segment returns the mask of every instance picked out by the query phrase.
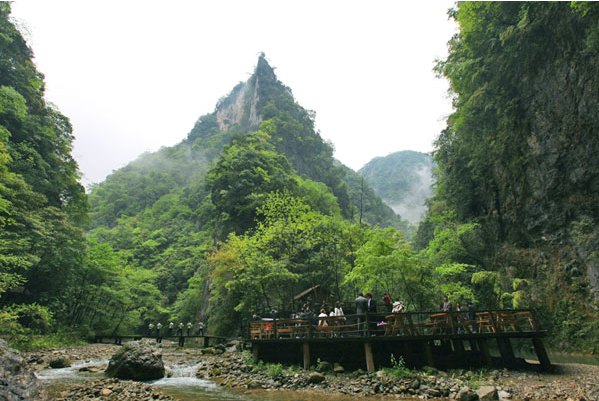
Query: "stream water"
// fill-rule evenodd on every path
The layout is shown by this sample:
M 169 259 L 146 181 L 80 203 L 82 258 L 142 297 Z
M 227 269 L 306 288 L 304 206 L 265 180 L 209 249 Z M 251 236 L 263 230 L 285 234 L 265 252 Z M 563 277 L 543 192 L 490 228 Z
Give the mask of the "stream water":
M 353 401 L 356 397 L 327 394 L 279 390 L 275 391 L 259 390 L 244 391 L 227 389 L 211 381 L 197 378 L 196 374 L 199 364 L 193 365 L 181 365 L 169 366 L 170 376 L 150 383 L 179 401 L 330 401 Z M 66 385 L 83 381 L 102 378 L 104 370 L 108 363 L 108 359 L 94 360 L 75 362 L 70 368 L 43 370 L 37 373 L 38 378 L 48 383 L 50 389 L 57 391 Z M 582 363 L 599 365 L 599 357 L 593 356 L 584 357 L 550 353 L 551 360 L 555 363 Z M 369 397 L 371 401 L 383 400 L 385 398 Z
M 171 376 L 148 383 L 154 386 L 158 387 L 165 393 L 180 401 L 322 401 L 353 401 L 356 397 L 318 394 L 312 394 L 307 392 L 254 390 L 245 392 L 236 390 L 229 390 L 211 381 L 197 378 L 195 375 L 199 365 L 176 365 L 170 367 Z M 66 385 L 84 381 L 102 378 L 104 370 L 108 363 L 108 359 L 72 363 L 71 367 L 59 369 L 48 369 L 35 373 L 40 380 L 47 382 L 51 392 L 57 392 Z M 92 371 L 82 371 L 82 368 L 87 368 Z

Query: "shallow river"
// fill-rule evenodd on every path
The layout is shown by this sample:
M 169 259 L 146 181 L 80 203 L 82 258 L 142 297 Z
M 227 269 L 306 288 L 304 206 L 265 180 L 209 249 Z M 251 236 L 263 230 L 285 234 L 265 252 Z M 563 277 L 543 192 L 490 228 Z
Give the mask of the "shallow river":
M 158 387 L 165 393 L 180 401 L 319 401 L 355 401 L 355 397 L 348 396 L 326 395 L 321 393 L 315 394 L 310 393 L 279 390 L 275 391 L 257 390 L 248 391 L 232 390 L 227 389 L 213 382 L 194 377 L 199 365 L 179 366 L 170 367 L 171 377 L 164 378 L 150 383 L 152 385 Z M 74 383 L 103 377 L 102 373 L 79 372 L 83 367 L 107 366 L 108 359 L 82 362 L 75 362 L 70 368 L 43 370 L 37 373 L 38 378 L 48 383 L 51 392 L 60 391 L 65 384 Z M 376 401 L 376 396 L 368 399 Z
M 357 397 L 333 395 L 318 393 L 299 392 L 280 390 L 275 391 L 257 390 L 245 391 L 228 389 L 208 380 L 198 379 L 195 375 L 199 365 L 179 366 L 170 366 L 171 377 L 164 378 L 150 383 L 180 401 L 328 401 L 353 401 Z M 72 367 L 61 369 L 47 369 L 37 373 L 38 378 L 48 383 L 50 391 L 60 391 L 64 384 L 102 378 L 102 372 L 108 363 L 108 359 L 82 362 L 75 362 Z M 573 356 L 562 354 L 549 353 L 553 363 L 582 363 L 599 365 L 599 356 Z M 102 367 L 97 373 L 79 372 L 82 367 Z M 372 396 L 367 399 L 373 401 L 384 400 L 384 397 L 378 397 Z

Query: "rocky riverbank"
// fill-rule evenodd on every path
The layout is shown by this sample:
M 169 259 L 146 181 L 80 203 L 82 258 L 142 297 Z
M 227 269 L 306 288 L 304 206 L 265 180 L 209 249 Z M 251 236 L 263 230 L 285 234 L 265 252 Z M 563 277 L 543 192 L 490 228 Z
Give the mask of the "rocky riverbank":
M 367 396 L 389 395 L 395 398 L 424 399 L 445 399 L 465 401 L 476 400 L 522 400 L 527 401 L 540 400 L 599 401 L 599 366 L 572 364 L 556 365 L 554 373 L 539 373 L 533 368 L 520 371 L 514 371 L 505 369 L 472 371 L 456 370 L 445 372 L 430 368 L 419 371 L 412 371 L 403 368 L 385 369 L 372 374 L 362 371 L 346 372 L 341 366 L 321 363 L 314 372 L 305 372 L 299 369 L 284 369 L 274 366 L 257 365 L 250 362 L 248 357 L 238 353 L 223 355 L 209 355 L 204 358 L 198 369 L 198 377 L 209 379 L 230 387 L 253 389 L 257 388 L 311 391 Z M 216 354 L 222 351 L 214 350 Z
M 257 390 L 306 392 L 328 394 L 340 394 L 363 397 L 376 396 L 376 400 L 407 399 L 435 399 L 468 401 L 481 400 L 538 400 L 599 401 L 599 367 L 573 364 L 557 365 L 555 373 L 537 373 L 532 370 L 524 371 L 492 370 L 475 372 L 460 370 L 446 372 L 430 369 L 423 371 L 411 371 L 403 368 L 387 369 L 371 374 L 362 371 L 346 372 L 342 366 L 322 363 L 313 371 L 304 371 L 298 368 L 285 368 L 279 365 L 254 364 L 249 354 L 234 351 L 235 347 L 200 349 L 189 348 L 179 349 L 167 343 L 162 347 L 164 362 L 169 368 L 197 365 L 197 378 L 208 379 L 227 387 L 251 392 Z M 54 399 L 65 401 L 94 399 L 144 401 L 152 399 L 171 400 L 157 388 L 141 383 L 111 379 L 103 379 L 65 386 Z M 52 360 L 60 357 L 75 361 L 108 359 L 117 350 L 117 346 L 97 344 L 87 346 L 25 354 L 25 360 L 36 369 L 46 369 Z

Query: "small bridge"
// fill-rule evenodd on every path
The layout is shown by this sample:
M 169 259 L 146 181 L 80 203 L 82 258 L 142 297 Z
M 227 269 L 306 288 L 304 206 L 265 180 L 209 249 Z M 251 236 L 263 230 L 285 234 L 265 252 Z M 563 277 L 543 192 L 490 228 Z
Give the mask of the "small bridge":
M 150 335 L 134 334 L 130 335 L 108 334 L 98 334 L 90 339 L 91 342 L 98 343 L 111 343 L 121 345 L 123 340 L 134 341 L 138 341 L 147 338 L 156 340 L 159 344 L 163 339 L 177 341 L 179 346 L 183 347 L 187 339 L 200 339 L 200 342 L 204 348 L 217 344 L 221 344 L 230 340 L 230 338 L 218 336 L 198 335 Z
M 523 309 L 519 310 L 487 310 L 472 312 L 415 312 L 355 315 L 348 315 L 341 317 L 316 317 L 300 319 L 265 319 L 251 322 L 247 333 L 255 358 L 270 362 L 301 363 L 307 370 L 317 359 L 339 362 L 345 366 L 364 367 L 370 372 L 375 371 L 375 365 L 382 366 L 389 365 L 392 356 L 396 358 L 402 357 L 408 366 L 420 367 L 424 365 L 441 368 L 472 366 L 514 366 L 522 363 L 523 359 L 516 358 L 512 345 L 512 340 L 531 340 L 542 370 L 550 370 L 551 364 L 541 338 L 548 334 L 540 328 L 537 318 L 532 310 Z M 500 358 L 493 358 L 490 353 L 496 349 L 499 353 Z

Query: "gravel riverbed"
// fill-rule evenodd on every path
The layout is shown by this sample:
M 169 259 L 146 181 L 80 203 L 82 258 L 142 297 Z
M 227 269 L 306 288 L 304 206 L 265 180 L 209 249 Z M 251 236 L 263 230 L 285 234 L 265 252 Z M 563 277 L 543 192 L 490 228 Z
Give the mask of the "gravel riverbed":
M 162 344 L 163 359 L 167 367 L 197 366 L 196 377 L 213 381 L 225 387 L 242 391 L 287 391 L 357 396 L 361 399 L 369 397 L 376 400 L 409 399 L 467 400 L 488 399 L 537 401 L 546 400 L 583 401 L 599 401 L 599 366 L 572 364 L 557 365 L 553 373 L 538 373 L 532 369 L 520 371 L 502 369 L 498 370 L 472 371 L 457 370 L 445 372 L 431 369 L 426 373 L 419 372 L 408 377 L 397 377 L 382 371 L 370 374 L 363 371 L 345 372 L 341 366 L 322 366 L 322 372 L 304 371 L 297 368 L 271 368 L 250 363 L 247 353 L 225 351 L 218 348 L 201 349 L 193 348 L 178 349 L 172 344 Z M 87 400 L 127 400 L 131 401 L 174 400 L 157 387 L 137 382 L 102 378 L 101 373 L 106 366 L 92 366 L 81 368 L 88 372 L 95 372 L 101 376 L 82 383 L 69 383 L 53 384 L 50 389 L 51 399 L 64 401 Z M 78 361 L 104 361 L 117 351 L 118 346 L 103 344 L 92 344 L 84 346 L 25 353 L 24 357 L 30 367 L 37 371 L 47 369 L 51 361 L 62 358 L 74 363 Z

